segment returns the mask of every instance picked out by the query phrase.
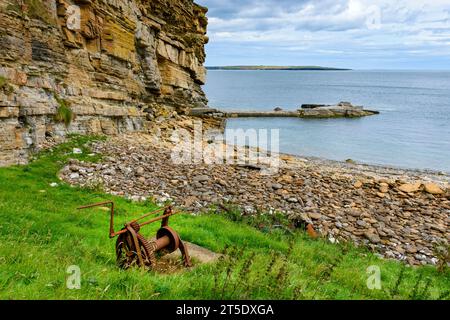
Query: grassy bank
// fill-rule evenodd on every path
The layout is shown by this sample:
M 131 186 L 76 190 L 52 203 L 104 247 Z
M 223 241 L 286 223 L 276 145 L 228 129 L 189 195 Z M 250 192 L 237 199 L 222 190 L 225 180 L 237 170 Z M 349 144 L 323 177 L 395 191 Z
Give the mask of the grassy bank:
M 115 266 L 114 241 L 108 238 L 108 212 L 96 209 L 81 212 L 76 210 L 79 205 L 113 199 L 118 207 L 117 225 L 155 207 L 149 203 L 133 203 L 122 198 L 106 195 L 99 189 L 92 190 L 76 188 L 60 182 L 57 178 L 57 172 L 70 157 L 88 161 L 99 161 L 99 156 L 90 156 L 86 144 L 94 138 L 74 137 L 71 142 L 59 146 L 52 152 L 43 153 L 29 165 L 0 168 L 0 299 L 242 299 L 449 299 L 450 279 L 448 271 L 439 274 L 434 267 L 406 268 L 397 262 L 380 260 L 370 252 L 347 245 L 334 245 L 321 240 L 312 240 L 300 231 L 292 235 L 277 231 L 260 231 L 243 222 L 234 222 L 222 216 L 207 214 L 197 216 L 181 215 L 173 218 L 171 224 L 180 234 L 182 238 L 218 252 L 226 252 L 226 258 L 215 264 L 198 266 L 192 270 L 169 275 L 140 270 L 121 271 Z M 81 270 L 81 290 L 70 290 L 66 288 L 67 267 L 77 264 Z M 368 275 L 365 270 L 370 266 L 378 266 L 381 272 L 382 290 L 371 290 L 366 286 Z M 154 235 L 157 225 L 144 231 L 146 236 Z M 71 154 L 74 147 L 81 147 L 84 153 L 77 155 Z M 50 187 L 56 181 L 58 186 Z

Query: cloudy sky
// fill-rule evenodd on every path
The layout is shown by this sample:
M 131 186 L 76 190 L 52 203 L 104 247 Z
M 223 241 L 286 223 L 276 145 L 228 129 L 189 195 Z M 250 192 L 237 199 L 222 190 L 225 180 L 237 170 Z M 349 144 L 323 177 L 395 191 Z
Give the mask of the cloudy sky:
M 361 69 L 450 69 L 450 0 L 213 0 L 195 0 L 209 8 L 209 32 L 210 42 L 207 46 L 207 65 L 315 65 Z

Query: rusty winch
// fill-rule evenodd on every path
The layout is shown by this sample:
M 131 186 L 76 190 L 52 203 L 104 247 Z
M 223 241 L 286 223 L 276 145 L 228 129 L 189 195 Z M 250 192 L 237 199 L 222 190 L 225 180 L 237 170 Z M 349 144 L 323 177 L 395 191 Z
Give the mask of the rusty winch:
M 108 201 L 84 206 L 77 209 L 83 209 L 110 205 L 110 238 L 118 237 L 116 244 L 116 250 L 117 262 L 120 267 L 126 269 L 132 266 L 137 265 L 141 267 L 149 267 L 154 268 L 156 265 L 156 255 L 160 256 L 174 252 L 178 249 L 181 251 L 183 262 L 186 267 L 191 267 L 191 262 L 186 245 L 182 242 L 180 237 L 173 229 L 168 226 L 170 217 L 179 213 L 174 211 L 172 206 L 168 206 L 148 213 L 136 219 L 126 223 L 123 229 L 117 232 L 114 231 L 114 202 Z M 148 240 L 143 237 L 139 232 L 143 226 L 147 225 L 161 220 L 161 227 L 156 234 L 156 238 Z M 142 219 L 162 212 L 162 215 L 147 221 L 139 223 Z

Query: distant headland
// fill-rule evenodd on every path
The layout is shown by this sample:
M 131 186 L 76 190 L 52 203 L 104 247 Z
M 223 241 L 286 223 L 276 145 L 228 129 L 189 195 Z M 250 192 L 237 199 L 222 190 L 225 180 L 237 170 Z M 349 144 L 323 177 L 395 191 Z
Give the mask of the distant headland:
M 237 70 L 271 70 L 292 71 L 299 71 L 297 70 L 304 71 L 349 71 L 353 69 L 334 68 L 317 66 L 264 66 L 259 66 L 207 66 L 206 69 L 209 70 L 232 70 L 230 71 Z

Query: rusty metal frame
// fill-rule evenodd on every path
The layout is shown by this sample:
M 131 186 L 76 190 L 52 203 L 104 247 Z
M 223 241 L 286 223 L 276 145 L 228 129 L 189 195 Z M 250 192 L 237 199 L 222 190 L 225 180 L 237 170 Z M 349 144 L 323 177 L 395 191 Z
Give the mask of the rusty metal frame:
M 115 232 L 114 223 L 114 214 L 115 204 L 111 201 L 107 201 L 88 205 L 77 208 L 79 210 L 110 205 L 110 215 L 109 238 L 119 237 L 116 242 L 116 254 L 118 263 L 124 268 L 128 268 L 135 263 L 142 267 L 154 267 L 156 261 L 155 252 L 165 253 L 169 253 L 179 249 L 186 267 L 192 266 L 187 247 L 178 234 L 173 229 L 169 227 L 169 217 L 180 213 L 180 211 L 174 211 L 172 206 L 163 207 L 145 214 L 125 224 L 121 230 Z M 161 227 L 157 233 L 156 240 L 146 240 L 139 232 L 142 227 L 158 221 L 161 221 Z M 164 213 L 160 216 L 141 223 L 137 222 L 162 212 Z M 127 263 L 123 262 L 123 255 L 127 257 Z

